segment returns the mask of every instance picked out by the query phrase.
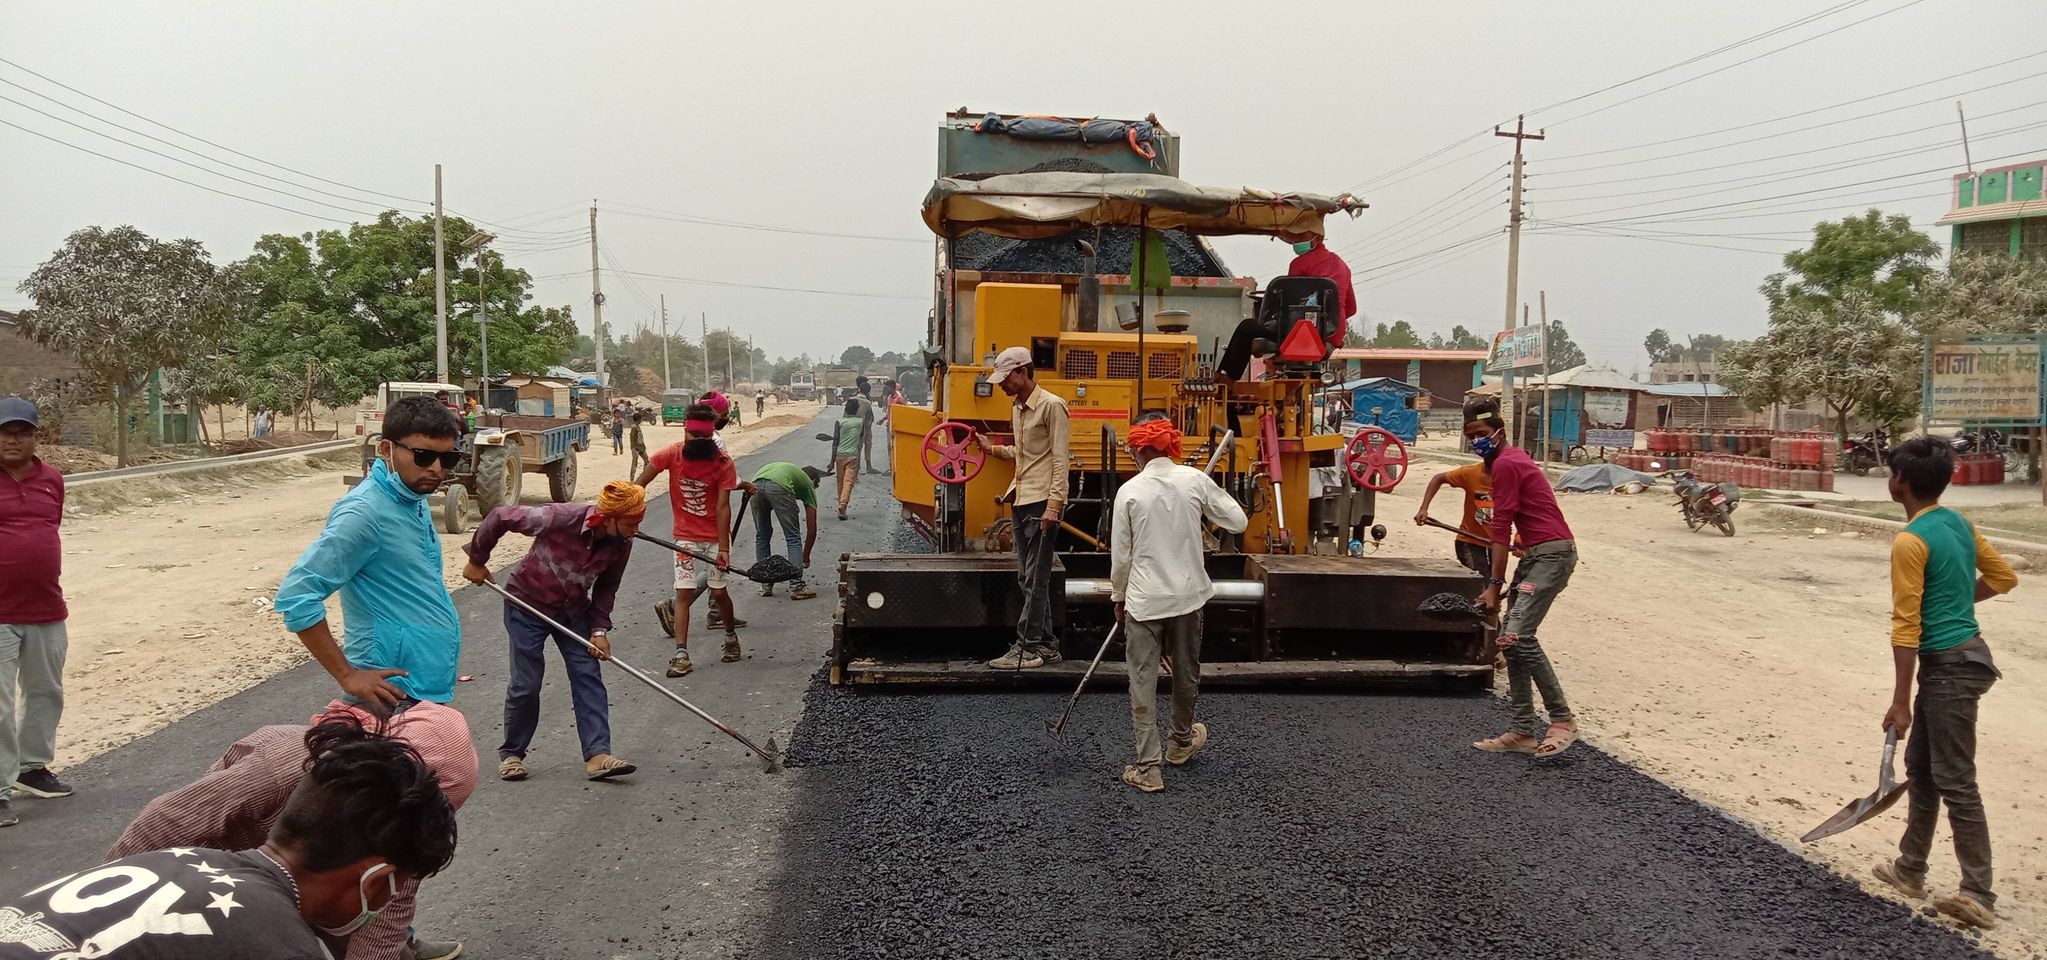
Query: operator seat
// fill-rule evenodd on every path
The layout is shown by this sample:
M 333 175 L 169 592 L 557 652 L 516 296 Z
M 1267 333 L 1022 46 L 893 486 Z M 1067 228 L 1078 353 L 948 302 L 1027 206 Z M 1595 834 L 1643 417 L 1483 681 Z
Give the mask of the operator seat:
M 1254 316 L 1241 322 L 1219 362 L 1217 373 L 1231 381 L 1241 380 L 1254 353 L 1263 356 L 1277 352 L 1277 362 L 1288 364 L 1318 364 L 1329 358 L 1331 338 L 1339 335 L 1343 324 L 1339 311 L 1339 289 L 1334 281 L 1324 277 L 1282 276 L 1272 278 L 1263 292 L 1254 296 Z

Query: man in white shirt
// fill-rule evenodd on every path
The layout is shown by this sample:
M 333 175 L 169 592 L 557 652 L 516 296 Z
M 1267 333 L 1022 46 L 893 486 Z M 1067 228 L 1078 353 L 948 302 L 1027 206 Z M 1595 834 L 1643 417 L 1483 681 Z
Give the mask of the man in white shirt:
M 1214 593 L 1203 563 L 1203 520 L 1229 533 L 1243 533 L 1248 521 L 1243 509 L 1201 470 L 1180 464 L 1182 435 L 1169 419 L 1159 417 L 1140 422 L 1130 430 L 1128 442 L 1140 472 L 1118 490 L 1113 509 L 1111 579 L 1116 618 L 1123 624 L 1136 761 L 1123 769 L 1122 782 L 1144 792 L 1162 792 L 1161 745 L 1153 712 L 1161 653 L 1170 655 L 1173 678 L 1172 746 L 1163 761 L 1176 766 L 1187 763 L 1207 742 L 1207 727 L 1193 720 L 1199 680 L 1202 609 Z

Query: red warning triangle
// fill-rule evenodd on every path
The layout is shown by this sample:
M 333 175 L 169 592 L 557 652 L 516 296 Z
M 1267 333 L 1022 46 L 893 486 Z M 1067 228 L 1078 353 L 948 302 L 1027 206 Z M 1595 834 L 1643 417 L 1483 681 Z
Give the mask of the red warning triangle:
M 1293 362 L 1316 362 L 1325 358 L 1327 346 L 1314 323 L 1306 319 L 1298 320 L 1281 345 L 1279 353 L 1282 360 Z

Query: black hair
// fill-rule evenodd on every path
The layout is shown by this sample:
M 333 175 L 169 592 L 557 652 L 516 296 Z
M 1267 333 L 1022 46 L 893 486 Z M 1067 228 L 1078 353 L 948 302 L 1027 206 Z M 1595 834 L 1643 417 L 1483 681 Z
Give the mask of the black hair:
M 1891 451 L 1889 458 L 1889 468 L 1892 474 L 1905 482 L 1915 498 L 1924 501 L 1936 501 L 1951 483 L 1954 467 L 1954 451 L 1946 441 L 1926 436 L 1921 436 L 1906 440 Z
M 848 398 L 845 404 L 844 408 L 846 416 L 858 416 L 860 411 L 858 397 Z
M 432 398 L 424 397 L 409 397 L 394 401 L 386 411 L 382 431 L 383 439 L 401 441 L 414 436 L 420 436 L 432 439 L 454 439 L 460 434 L 461 424 L 448 408 Z
M 827 475 L 827 471 L 814 466 L 805 466 L 801 468 L 805 475 L 809 477 L 814 484 L 819 482 Z
M 714 409 L 707 402 L 696 402 L 687 406 L 684 415 L 685 420 L 696 419 L 716 421 L 717 417 Z
M 305 735 L 309 757 L 306 772 L 270 829 L 269 841 L 296 853 L 303 868 L 313 872 L 331 871 L 371 856 L 412 877 L 423 878 L 439 873 L 452 860 L 457 842 L 455 811 L 429 768 L 410 745 L 366 730 L 351 719 L 336 719 L 315 726 Z

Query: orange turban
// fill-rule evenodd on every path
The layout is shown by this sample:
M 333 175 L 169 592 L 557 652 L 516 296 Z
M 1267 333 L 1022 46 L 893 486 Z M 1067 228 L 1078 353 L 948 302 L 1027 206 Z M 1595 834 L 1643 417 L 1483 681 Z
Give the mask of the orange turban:
M 1160 418 L 1143 422 L 1132 427 L 1128 435 L 1128 441 L 1133 448 L 1150 448 L 1178 462 L 1182 457 L 1182 434 L 1169 419 Z
M 644 488 L 634 483 L 620 480 L 606 483 L 600 492 L 596 502 L 597 513 L 592 515 L 590 525 L 594 527 L 605 518 L 622 519 L 643 516 L 646 511 L 646 500 Z

